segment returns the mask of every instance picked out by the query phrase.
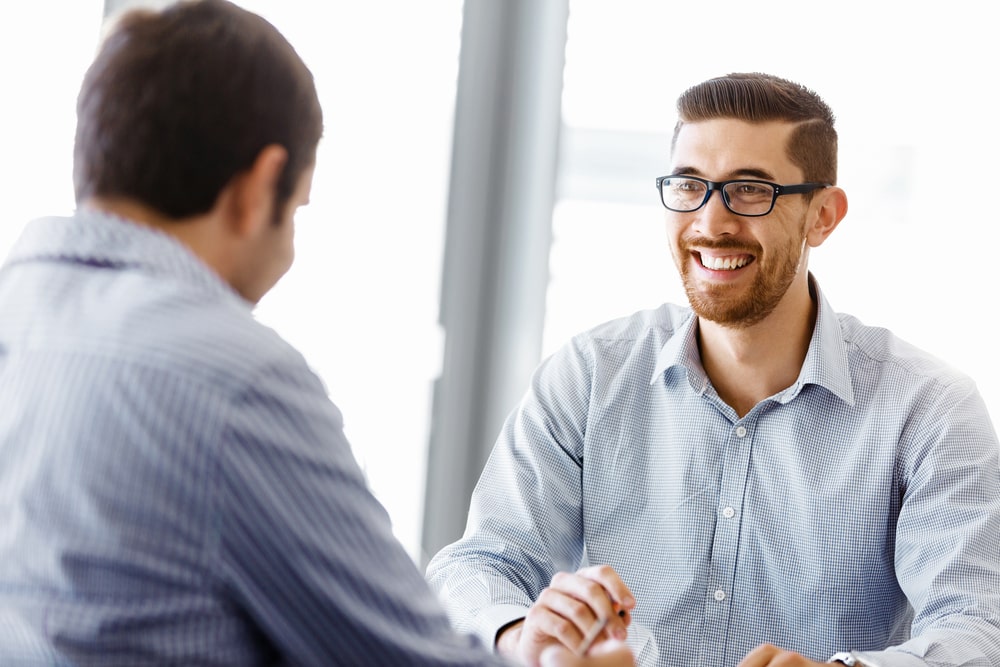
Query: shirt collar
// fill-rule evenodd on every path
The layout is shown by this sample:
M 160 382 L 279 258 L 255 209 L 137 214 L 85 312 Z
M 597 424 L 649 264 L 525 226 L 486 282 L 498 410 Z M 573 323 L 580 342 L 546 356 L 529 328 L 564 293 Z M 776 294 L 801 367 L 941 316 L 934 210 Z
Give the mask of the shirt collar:
M 848 364 L 847 348 L 842 333 L 837 315 L 821 291 L 815 278 L 809 274 L 810 288 L 818 303 L 817 319 L 804 362 L 795 384 L 775 397 L 782 403 L 786 403 L 794 398 L 807 383 L 822 386 L 848 404 L 853 405 L 854 399 Z M 709 381 L 702 365 L 697 341 L 698 319 L 693 314 L 681 324 L 660 350 L 650 384 L 655 384 L 666 371 L 675 367 L 684 369 L 693 388 L 701 394 L 708 387 Z
M 50 217 L 37 219 L 27 225 L 7 256 L 4 265 L 40 261 L 56 261 L 90 266 L 123 269 L 135 269 L 158 275 L 171 277 L 220 295 L 225 294 L 239 298 L 249 304 L 186 246 L 172 236 L 155 228 L 91 209 L 80 209 L 71 217 Z
M 704 372 L 700 357 L 697 340 L 698 318 L 691 312 L 688 318 L 682 322 L 658 353 L 657 360 L 650 384 L 655 384 L 661 376 L 668 370 L 676 367 L 686 371 L 693 388 L 700 393 L 708 387 L 708 379 Z

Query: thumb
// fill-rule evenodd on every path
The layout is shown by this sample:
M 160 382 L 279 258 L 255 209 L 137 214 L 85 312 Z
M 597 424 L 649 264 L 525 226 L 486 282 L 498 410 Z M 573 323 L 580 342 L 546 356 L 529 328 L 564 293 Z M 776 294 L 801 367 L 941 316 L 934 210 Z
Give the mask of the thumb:
M 588 653 L 589 656 L 599 656 L 612 655 L 619 657 L 627 655 L 631 657 L 631 651 L 623 641 L 617 640 L 606 640 L 592 647 Z M 606 663 L 602 661 L 597 664 L 607 664 L 624 664 L 617 662 L 608 662 Z

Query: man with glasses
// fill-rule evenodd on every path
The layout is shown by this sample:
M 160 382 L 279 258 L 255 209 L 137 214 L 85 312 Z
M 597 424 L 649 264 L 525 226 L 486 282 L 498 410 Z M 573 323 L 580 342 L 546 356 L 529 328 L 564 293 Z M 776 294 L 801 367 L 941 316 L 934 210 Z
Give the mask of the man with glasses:
M 816 94 L 801 85 L 766 74 L 733 74 L 696 84 L 679 98 L 669 174 L 655 180 L 666 215 L 669 246 L 689 299 L 688 308 L 669 304 L 602 325 L 577 336 L 539 367 L 523 400 L 508 419 L 474 493 L 465 537 L 436 554 L 426 573 L 456 623 L 530 662 L 549 644 L 575 645 L 594 627 L 602 627 L 600 638 L 627 636 L 640 664 L 713 666 L 813 665 L 828 661 L 886 667 L 1000 664 L 1000 446 L 974 382 L 886 331 L 834 311 L 808 268 L 808 253 L 827 239 L 847 213 L 847 196 L 836 184 L 837 137 L 832 111 Z
M 209 665 L 510 667 L 511 663 L 454 630 L 420 572 L 393 535 L 387 514 L 369 491 L 344 434 L 342 416 L 300 354 L 253 317 L 252 308 L 292 265 L 295 212 L 308 202 L 323 122 L 313 76 L 284 36 L 262 18 L 224 0 L 194 0 L 172 4 L 160 12 L 133 9 L 117 20 L 84 78 L 78 101 L 74 167 L 77 213 L 30 222 L 0 269 L 0 630 L 0 663 L 3 667 Z M 555 647 L 544 662 L 567 667 L 628 667 L 634 663 L 626 647 L 601 645 L 592 654 Z

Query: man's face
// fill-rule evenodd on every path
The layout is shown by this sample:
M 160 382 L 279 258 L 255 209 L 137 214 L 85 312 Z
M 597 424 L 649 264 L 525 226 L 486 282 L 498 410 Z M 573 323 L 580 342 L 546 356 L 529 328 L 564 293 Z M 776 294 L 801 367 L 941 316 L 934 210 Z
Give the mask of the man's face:
M 720 192 L 713 192 L 708 202 L 699 210 L 686 213 L 665 211 L 672 252 L 692 308 L 699 317 L 735 328 L 748 327 L 761 321 L 773 312 L 796 279 L 806 282 L 806 213 L 808 206 L 802 195 L 786 195 L 778 198 L 771 213 L 762 217 L 745 217 L 734 214 L 726 208 Z M 696 176 L 717 182 L 740 178 L 758 179 L 785 185 L 802 183 L 802 171 L 787 158 L 785 148 L 794 124 L 778 122 L 753 124 L 731 119 L 717 119 L 684 125 L 678 134 L 673 153 L 670 173 Z

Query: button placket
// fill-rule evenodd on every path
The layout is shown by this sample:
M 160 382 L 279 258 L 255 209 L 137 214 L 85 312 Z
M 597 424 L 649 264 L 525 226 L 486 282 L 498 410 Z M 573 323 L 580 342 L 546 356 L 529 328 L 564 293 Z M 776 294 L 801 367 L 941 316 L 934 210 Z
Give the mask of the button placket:
M 727 505 L 721 511 L 722 516 L 727 519 L 733 519 L 736 515 L 736 511 L 734 507 Z M 734 430 L 736 437 L 742 439 L 746 437 L 748 433 L 747 428 L 741 424 L 737 426 Z
M 732 588 L 737 565 L 743 496 L 749 469 L 753 439 L 755 413 L 745 422 L 729 422 L 728 429 L 717 432 L 726 442 L 716 508 L 716 529 L 712 543 L 711 558 L 704 601 L 704 617 L 705 637 L 718 636 L 726 633 L 732 609 L 730 596 L 735 594 Z M 722 664 L 722 653 L 726 649 L 705 639 L 699 647 L 699 655 L 704 659 L 702 664 Z

